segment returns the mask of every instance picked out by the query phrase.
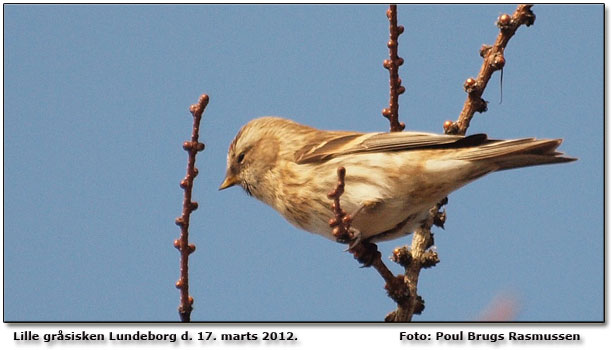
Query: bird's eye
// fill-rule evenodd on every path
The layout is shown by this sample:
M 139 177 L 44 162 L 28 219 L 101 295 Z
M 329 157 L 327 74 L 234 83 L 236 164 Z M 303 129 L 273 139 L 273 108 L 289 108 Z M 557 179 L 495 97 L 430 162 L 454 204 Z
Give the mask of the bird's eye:
M 237 162 L 240 164 L 244 160 L 245 154 L 244 152 L 243 152 L 239 154 L 237 158 Z

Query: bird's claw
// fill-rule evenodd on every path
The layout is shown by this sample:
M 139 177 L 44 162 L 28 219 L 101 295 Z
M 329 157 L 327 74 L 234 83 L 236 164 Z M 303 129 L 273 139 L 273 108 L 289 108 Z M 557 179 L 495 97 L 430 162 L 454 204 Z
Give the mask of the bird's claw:
M 362 238 L 361 231 L 358 230 L 352 227 L 350 228 L 349 229 L 349 233 L 348 237 L 344 237 L 338 238 L 337 237 L 336 242 L 344 243 L 345 244 L 349 244 L 349 248 L 346 248 L 345 252 L 347 252 L 354 248 L 360 243 L 362 242 Z

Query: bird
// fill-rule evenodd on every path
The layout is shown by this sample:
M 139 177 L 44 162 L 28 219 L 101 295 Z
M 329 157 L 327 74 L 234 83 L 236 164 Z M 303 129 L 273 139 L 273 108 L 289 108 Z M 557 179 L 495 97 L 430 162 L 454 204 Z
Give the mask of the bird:
M 394 132 L 374 132 L 332 131 L 316 129 L 285 118 L 267 116 L 251 120 L 241 128 L 229 146 L 225 178 L 218 190 L 222 190 L 237 185 L 243 188 L 245 192 L 273 208 L 292 224 L 301 229 L 346 244 L 334 235 L 330 222 L 334 215 L 328 194 L 338 183 L 337 168 L 345 168 L 345 188 L 340 200 L 341 208 L 351 214 L 351 228 L 354 239 L 352 245 L 360 241 L 375 242 L 387 241 L 410 234 L 428 218 L 430 209 L 454 191 L 475 180 L 495 171 L 540 165 L 570 162 L 577 159 L 556 151 L 563 139 L 542 139 L 528 138 L 504 140 L 489 139 L 486 134 L 480 133 L 467 136 L 410 131 Z

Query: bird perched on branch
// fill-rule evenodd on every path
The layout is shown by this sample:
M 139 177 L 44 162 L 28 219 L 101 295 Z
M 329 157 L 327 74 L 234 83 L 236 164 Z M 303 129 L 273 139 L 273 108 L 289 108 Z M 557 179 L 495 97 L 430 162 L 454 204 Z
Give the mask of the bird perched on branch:
M 366 133 L 319 130 L 279 117 L 262 117 L 251 121 L 242 127 L 228 149 L 226 176 L 219 190 L 238 184 L 250 195 L 264 202 L 276 210 L 292 224 L 302 229 L 336 240 L 329 223 L 334 214 L 327 193 L 335 187 L 338 180 L 336 170 L 341 166 L 346 169 L 345 190 L 340 200 L 341 208 L 352 215 L 351 227 L 357 240 L 382 241 L 409 234 L 427 218 L 430 209 L 453 191 L 489 173 L 502 170 L 538 165 L 569 162 L 576 160 L 556 151 L 562 139 L 541 139 L 491 140 L 484 134 L 465 136 L 444 135 L 419 132 Z

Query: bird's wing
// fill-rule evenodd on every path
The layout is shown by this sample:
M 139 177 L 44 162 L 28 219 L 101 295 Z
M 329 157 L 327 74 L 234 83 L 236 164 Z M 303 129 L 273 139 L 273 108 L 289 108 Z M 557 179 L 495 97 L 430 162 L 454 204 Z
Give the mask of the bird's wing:
M 374 152 L 387 152 L 423 149 L 449 148 L 466 147 L 480 145 L 488 141 L 486 134 L 477 134 L 466 137 L 462 136 L 449 135 L 415 132 L 394 132 L 390 133 L 370 133 L 366 134 L 354 133 L 331 134 L 323 140 L 319 142 L 312 142 L 296 152 L 295 157 L 297 163 L 307 163 L 327 160 L 342 155 L 355 153 Z
M 307 144 L 295 153 L 295 159 L 297 163 L 307 163 L 325 160 L 329 159 L 341 154 L 357 140 L 367 134 L 349 132 L 345 133 L 329 132 L 330 133 L 318 134 L 324 137 L 317 137 L 317 139 Z

